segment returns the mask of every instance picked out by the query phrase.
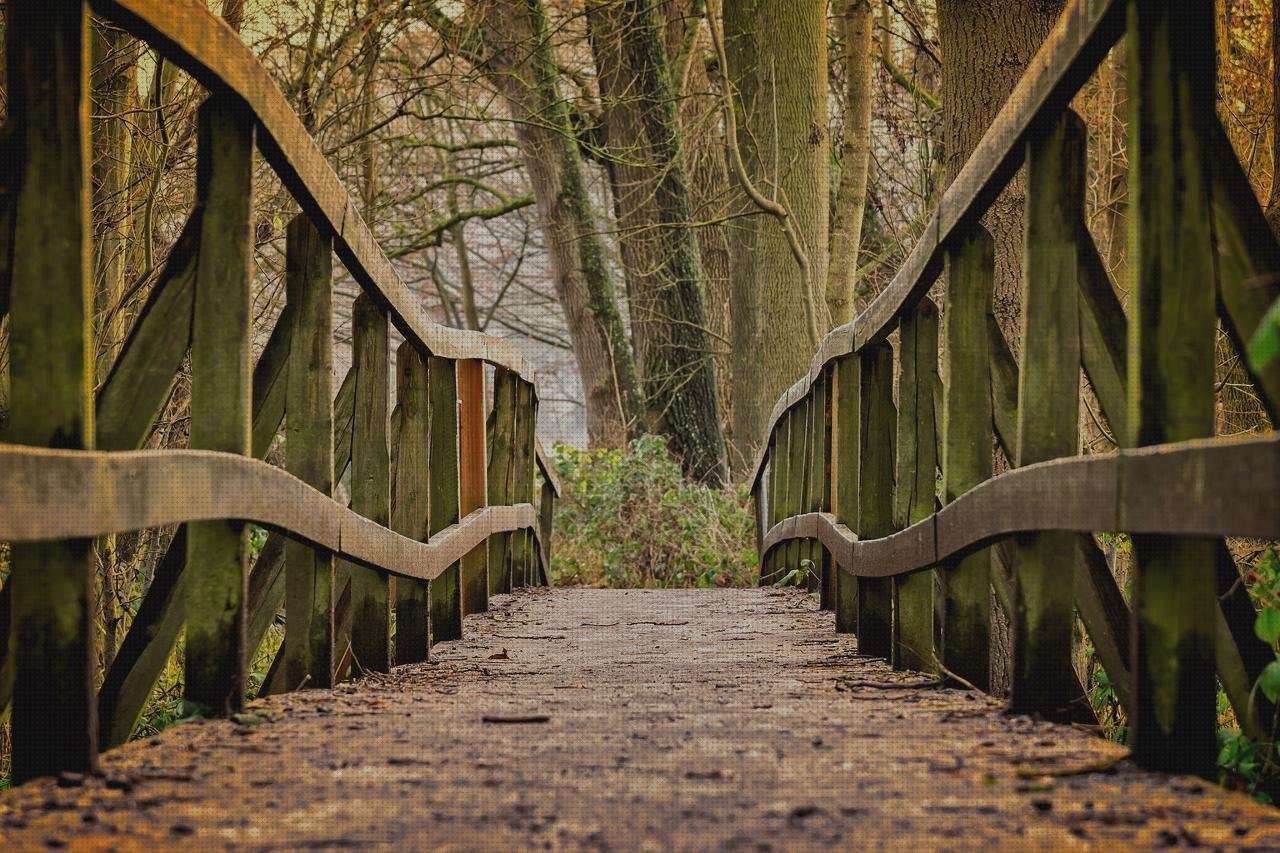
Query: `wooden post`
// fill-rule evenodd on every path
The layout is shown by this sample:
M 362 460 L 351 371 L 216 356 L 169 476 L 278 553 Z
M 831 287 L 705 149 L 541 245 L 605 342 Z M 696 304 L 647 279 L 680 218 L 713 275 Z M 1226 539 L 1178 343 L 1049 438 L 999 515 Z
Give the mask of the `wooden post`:
M 769 445 L 767 504 L 765 510 L 765 532 L 777 524 L 782 517 L 786 478 L 785 439 L 785 419 L 782 419 L 773 429 L 768 439 Z M 775 584 L 781 577 L 782 555 L 782 547 L 775 547 L 760 566 L 758 582 L 759 587 Z
M 859 539 L 879 539 L 892 533 L 894 442 L 897 416 L 893 401 L 893 356 L 891 344 L 880 342 L 863 348 L 858 355 L 861 368 L 861 435 L 862 441 L 857 531 Z M 859 653 L 890 659 L 892 654 L 893 584 L 889 578 L 860 578 L 858 586 L 859 613 L 858 618 Z
M 536 412 L 532 386 L 524 380 L 518 380 L 516 394 L 512 489 L 511 500 L 513 504 L 532 502 L 533 476 L 535 457 L 533 443 Z M 531 551 L 528 530 L 518 530 L 510 534 L 508 563 L 510 576 L 510 589 L 528 584 L 526 575 L 529 555 Z
M 431 356 L 428 367 L 430 408 L 430 490 L 428 518 L 428 538 L 459 521 L 459 454 L 458 383 L 457 361 Z M 460 564 L 455 562 L 429 584 L 431 644 L 462 638 L 462 617 Z
M 946 317 L 947 382 L 944 393 L 943 501 L 949 503 L 992 475 L 993 431 L 988 321 L 993 315 L 994 247 L 991 237 L 981 226 L 975 226 L 969 236 L 947 252 L 948 306 Z M 944 575 L 943 666 L 983 691 L 990 685 L 991 549 L 982 549 L 961 559 L 949 561 Z
M 251 451 L 250 293 L 252 252 L 252 189 L 254 126 L 246 108 L 229 96 L 213 95 L 202 105 L 199 115 L 198 197 L 202 210 L 191 334 L 191 401 L 190 448 L 248 455 Z M 186 635 L 184 696 L 198 713 L 227 715 L 243 707 L 246 666 L 245 634 L 248 546 L 246 525 L 238 521 L 192 522 L 187 531 Z
M 1023 281 L 1022 368 L 1019 375 L 1016 466 L 1022 466 L 1078 453 L 1081 348 L 1078 261 L 1081 240 L 1090 239 L 1084 223 L 1084 191 L 1087 144 L 1084 122 L 1068 109 L 1046 133 L 1032 135 L 1027 152 L 1027 194 Z M 1081 699 L 1071 659 L 1074 610 L 1075 533 L 1050 532 L 1019 537 L 1013 587 L 1013 668 L 1009 710 L 1064 721 L 1072 719 L 1072 705 Z
M 90 343 L 92 222 L 89 208 L 88 85 L 86 64 L 87 6 L 79 0 L 19 0 L 9 5 L 7 44 L 10 99 L 8 121 L 14 131 L 8 156 L 17 167 L 10 303 L 11 411 L 6 440 L 16 443 L 74 449 L 94 448 L 92 353 Z M 12 613 L 11 633 L 14 665 L 12 775 L 15 782 L 63 771 L 88 771 L 96 765 L 96 719 L 93 684 L 97 655 L 94 627 L 92 542 L 86 539 L 12 545 L 11 555 Z
M 1215 121 L 1215 43 L 1204 34 L 1213 32 L 1214 5 L 1207 1 L 1170 4 L 1157 0 L 1132 0 L 1129 19 L 1128 64 L 1130 99 L 1131 293 L 1129 367 L 1130 444 L 1143 445 L 1202 438 L 1213 434 L 1216 315 L 1209 187 L 1212 171 L 1209 124 Z M 1213 538 L 1134 536 L 1135 683 L 1137 712 L 1133 732 L 1134 759 L 1143 766 L 1170 772 L 1212 774 L 1215 767 L 1216 695 L 1214 645 L 1216 595 Z
M 805 482 L 807 463 L 806 449 L 808 400 L 801 400 L 787 413 L 788 431 L 789 476 L 786 490 L 787 500 L 784 518 L 793 517 L 801 513 L 805 503 Z M 785 567 L 786 572 L 799 571 L 804 569 L 802 561 L 808 558 L 807 543 L 792 539 L 786 546 L 787 563 Z
M 465 518 L 470 513 L 484 507 L 487 499 L 484 376 L 484 363 L 479 360 L 461 360 L 457 365 L 459 408 L 460 515 Z M 487 569 L 487 545 L 483 542 L 465 556 L 461 564 L 461 598 L 463 614 L 486 611 L 489 588 Z
M 388 321 L 386 311 L 365 293 L 356 297 L 353 312 L 353 368 L 355 384 L 351 445 L 351 504 L 354 511 L 383 526 L 390 526 L 390 468 L 387 435 L 389 401 L 388 397 L 389 361 Z M 367 567 L 350 564 L 348 568 L 351 587 L 351 649 L 357 666 L 367 671 L 386 672 L 391 668 L 390 600 L 388 575 Z
M 933 390 L 938 378 L 938 312 L 933 302 L 924 297 L 911 313 L 904 315 L 900 324 L 900 362 L 898 398 L 897 469 L 894 509 L 896 526 L 905 527 L 931 516 L 937 505 L 937 473 L 936 430 Z M 894 585 L 895 605 L 894 668 L 937 672 L 934 602 L 935 572 L 928 570 L 897 578 Z
M 858 517 L 861 437 L 860 364 L 856 355 L 848 355 L 836 361 L 832 372 L 831 489 L 833 500 L 832 511 L 838 521 L 851 529 L 856 529 Z M 856 579 L 837 567 L 835 583 L 836 631 L 844 634 L 857 631 L 858 600 Z
M 489 506 L 510 506 L 514 480 L 514 442 L 516 391 L 517 376 L 508 370 L 500 367 L 495 369 L 493 386 L 494 404 L 490 419 L 487 488 Z M 489 594 L 494 595 L 510 591 L 508 566 L 509 533 L 497 533 L 490 537 L 488 543 L 488 576 Z
M 542 555 L 546 559 L 542 566 L 544 575 L 540 580 L 542 585 L 550 586 L 552 582 L 552 571 L 551 567 L 552 553 L 552 539 L 554 524 L 554 509 L 555 493 L 550 481 L 544 479 L 541 489 L 539 519 L 539 534 L 543 544 Z
M 393 420 L 392 492 L 391 517 L 393 530 L 410 539 L 425 541 L 427 537 L 430 440 L 428 377 L 427 361 L 412 342 L 406 341 L 397 349 L 397 405 Z M 398 577 L 395 582 L 395 662 L 400 665 L 428 660 L 428 582 Z
M 290 221 L 286 237 L 286 281 L 288 302 L 293 306 L 293 327 L 287 374 L 285 448 L 286 470 L 326 495 L 333 495 L 333 425 L 331 285 L 332 255 L 330 238 L 323 236 L 303 212 Z M 330 686 L 334 673 L 334 562 L 330 552 L 291 540 L 286 543 L 286 629 L 282 666 L 285 690 Z
M 810 441 L 813 448 L 813 464 L 810 482 L 810 512 L 828 512 L 830 507 L 829 446 L 829 405 L 828 376 L 825 372 L 814 384 L 812 395 L 811 424 Z M 834 593 L 831 556 L 819 541 L 815 540 L 812 547 L 817 571 L 815 579 L 820 609 L 833 610 Z

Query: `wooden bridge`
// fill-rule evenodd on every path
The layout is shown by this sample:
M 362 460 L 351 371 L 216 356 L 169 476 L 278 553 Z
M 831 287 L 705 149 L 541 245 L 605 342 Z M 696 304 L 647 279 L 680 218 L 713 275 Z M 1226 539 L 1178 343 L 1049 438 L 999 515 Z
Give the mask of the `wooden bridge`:
M 1280 250 L 1214 115 L 1212 3 L 1075 0 L 938 208 L 893 284 L 854 322 L 827 335 L 808 372 L 779 402 L 754 474 L 764 584 L 803 574 L 820 600 L 786 589 L 698 592 L 545 590 L 557 483 L 535 440 L 538 397 L 529 363 L 504 340 L 432 325 L 397 274 L 326 160 L 252 52 L 197 0 L 20 0 L 9 4 L 10 106 L 6 155 L 16 166 L 0 302 L 10 330 L 13 414 L 0 451 L 0 539 L 11 543 L 11 575 L 2 592 L 0 704 L 11 707 L 14 791 L 0 799 L 0 838 L 5 844 L 133 848 L 195 842 L 239 847 L 400 845 L 701 847 L 848 843 L 975 846 L 989 843 L 1280 846 L 1280 815 L 1194 777 L 1213 775 L 1218 680 L 1248 737 L 1272 739 L 1277 710 L 1255 685 L 1276 652 L 1254 634 L 1254 609 L 1222 537 L 1280 538 L 1280 439 L 1213 440 L 1215 328 L 1248 341 L 1280 292 Z M 209 90 L 199 114 L 198 190 L 187 226 L 104 386 L 90 392 L 86 26 L 89 7 L 158 49 Z M 1127 322 L 1084 224 L 1085 135 L 1069 101 L 1126 30 L 1130 42 L 1133 312 Z M 99 686 L 90 580 L 95 539 L 115 532 L 179 525 L 119 653 Z M 286 310 L 254 364 L 248 306 L 255 148 L 303 209 L 288 229 Z M 1021 359 L 1016 364 L 992 316 L 993 248 L 978 218 L 1022 165 L 1028 175 Z M 1077 613 L 1132 723 L 1132 752 L 1096 737 L 1069 654 Z M 124 746 L 181 631 L 185 630 L 185 698 L 209 720 Z M 333 398 L 330 275 L 334 253 L 356 280 L 354 366 Z M 141 450 L 176 371 L 191 358 L 191 450 Z M 1013 618 L 1011 710 L 988 696 L 994 589 Z M 1081 368 L 1125 450 L 1077 457 Z M 246 661 L 283 605 L 286 635 L 258 702 L 244 707 Z M 1128 532 L 1137 558 L 1132 613 L 1091 533 Z M 1280 395 L 1280 361 L 1251 376 L 1274 424 Z M 261 461 L 283 424 L 288 441 L 284 470 Z M 925 295 L 945 268 L 949 298 L 944 319 Z M 393 409 L 388 387 L 390 326 L 400 333 Z M 991 448 L 998 442 L 1014 467 L 993 477 Z M 350 507 L 334 500 L 334 483 L 350 468 Z M 272 531 L 251 562 L 248 524 Z

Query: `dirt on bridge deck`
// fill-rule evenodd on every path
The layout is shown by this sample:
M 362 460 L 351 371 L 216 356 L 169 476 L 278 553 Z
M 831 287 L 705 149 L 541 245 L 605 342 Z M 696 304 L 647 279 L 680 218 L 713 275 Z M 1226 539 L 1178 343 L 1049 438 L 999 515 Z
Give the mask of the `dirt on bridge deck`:
M 995 702 L 969 692 L 924 686 L 884 689 L 894 681 L 924 681 L 857 656 L 855 639 L 834 635 L 831 614 L 817 612 L 812 599 L 792 590 L 608 591 L 534 590 L 496 599 L 492 613 L 468 618 L 465 641 L 436 648 L 434 661 L 340 688 L 287 695 L 256 704 L 244 722 L 189 723 L 106 755 L 103 778 L 42 780 L 0 798 L 0 845 L 8 848 L 193 849 L 395 848 L 783 849 L 837 845 L 860 848 L 1157 847 L 1280 848 L 1280 813 L 1201 781 L 1142 773 L 1119 761 L 1124 750 L 1073 728 L 1004 716 Z

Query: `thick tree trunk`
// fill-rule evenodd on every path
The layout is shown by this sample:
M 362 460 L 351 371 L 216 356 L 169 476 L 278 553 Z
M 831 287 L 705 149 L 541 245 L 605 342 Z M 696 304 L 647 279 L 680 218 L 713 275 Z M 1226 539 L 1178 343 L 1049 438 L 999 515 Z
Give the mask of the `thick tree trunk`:
M 1024 3 L 1012 3 L 1007 0 L 937 0 L 939 35 L 943 64 L 943 142 L 946 185 L 955 178 L 1010 93 L 1060 14 L 1064 0 L 1034 0 Z M 995 250 L 995 278 L 993 294 L 995 317 L 1016 358 L 1020 345 L 1021 262 L 1023 250 L 1024 177 L 1020 172 L 989 209 L 982 222 L 993 238 Z M 1011 643 L 1008 616 L 1000 609 L 998 596 L 992 596 L 996 615 L 992 623 L 991 685 L 994 693 L 1007 692 L 1011 677 Z M 1014 567 L 997 562 L 995 570 L 1010 573 Z M 996 473 L 1006 466 L 1002 458 L 997 458 Z
M 858 261 L 866 199 L 871 149 L 872 64 L 871 50 L 874 15 L 871 0 L 840 0 L 837 22 L 838 32 L 843 43 L 844 72 L 846 76 L 844 91 L 844 124 L 840 147 L 840 175 L 831 226 L 830 258 L 826 289 L 826 300 L 832 327 L 852 321 L 855 307 Z
M 683 149 L 666 52 L 653 0 L 588 0 L 591 43 L 600 82 L 608 159 L 618 217 L 620 245 L 631 288 L 630 305 L 634 340 L 643 378 L 646 404 L 658 430 L 664 434 L 689 475 L 709 484 L 722 485 L 727 474 L 698 245 L 693 228 Z
M 732 183 L 728 209 L 728 235 L 730 314 L 730 370 L 733 398 L 731 430 L 733 457 L 749 465 L 762 434 L 773 401 L 767 401 L 761 386 L 764 367 L 759 356 L 760 296 L 757 287 L 755 257 L 759 229 L 765 224 L 755 206 L 737 183 Z M 754 126 L 758 104 L 757 67 L 757 7 L 766 0 L 727 0 L 723 12 L 724 44 L 728 68 L 720 68 L 720 84 L 733 94 L 737 127 L 744 128 Z M 759 158 L 754 136 L 749 133 L 739 133 L 738 146 L 743 161 L 753 180 L 759 177 Z
M 938 22 L 943 65 L 943 143 L 946 185 L 954 179 L 1003 104 L 1062 11 L 1064 0 L 1035 0 L 1016 4 L 1005 0 L 937 0 Z M 996 271 L 994 298 L 996 318 L 1016 356 L 1020 343 L 1018 329 L 1020 311 L 1022 238 L 1025 185 L 1020 172 L 992 206 L 982 221 L 995 241 Z
M 481 0 L 471 8 L 482 43 L 460 50 L 468 59 L 479 65 L 510 106 L 518 144 L 531 181 L 554 272 L 556 292 L 564 312 L 584 390 L 588 438 L 592 447 L 619 447 L 640 428 L 642 411 L 636 370 L 587 189 L 584 164 L 571 129 L 567 107 L 558 90 L 556 64 L 540 0 Z M 437 26 L 449 31 L 451 19 L 438 16 Z
M 785 207 L 808 261 L 807 276 L 778 219 L 761 217 L 754 225 L 754 248 L 741 259 L 753 267 L 750 283 L 745 275 L 734 283 L 753 292 L 744 308 L 755 315 L 743 317 L 743 329 L 735 328 L 735 443 L 748 458 L 753 454 L 774 401 L 806 371 L 816 343 L 814 332 L 829 327 L 825 296 L 829 218 L 829 148 L 826 101 L 828 93 L 826 3 L 818 0 L 783 2 L 727 2 L 724 13 L 729 78 L 745 101 L 739 135 L 740 145 L 753 146 L 752 177 L 761 194 Z M 755 79 L 745 86 L 747 73 Z

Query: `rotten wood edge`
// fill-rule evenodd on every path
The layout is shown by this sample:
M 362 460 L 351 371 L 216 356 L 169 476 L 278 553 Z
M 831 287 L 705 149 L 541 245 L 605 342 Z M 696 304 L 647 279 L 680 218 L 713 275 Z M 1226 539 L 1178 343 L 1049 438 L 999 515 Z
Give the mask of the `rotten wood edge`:
M 1126 3 L 1121 0 L 1071 0 L 1023 75 L 951 185 L 945 190 L 937 207 L 901 268 L 882 292 L 851 322 L 837 327 L 825 336 L 811 362 L 809 371 L 779 397 L 772 410 L 765 435 L 772 433 L 782 415 L 807 395 L 828 364 L 882 339 L 894 330 L 902 313 L 911 309 L 926 294 L 942 269 L 942 250 L 971 222 L 981 215 L 1016 172 L 1024 157 L 1026 139 L 1045 121 L 1067 107 L 1073 97 L 1124 33 Z M 751 481 L 758 479 L 768 458 L 768 442 L 764 442 L 756 455 Z
M 265 462 L 234 454 L 190 450 L 109 452 L 69 451 L 0 444 L 0 507 L 0 540 L 18 542 L 83 538 L 196 521 L 234 519 L 256 523 L 333 552 L 336 556 L 401 577 L 430 581 L 493 534 L 537 527 L 537 511 L 531 504 L 485 507 L 434 535 L 425 543 L 406 538 L 348 509 L 284 471 Z
M 1045 531 L 1153 533 L 1200 536 L 1236 535 L 1268 539 L 1280 538 L 1280 434 L 1275 432 L 1242 439 L 1207 439 L 1124 450 L 1104 455 L 1058 459 L 1008 471 L 972 489 L 935 514 L 885 538 L 861 541 L 830 513 L 807 513 L 782 520 L 764 535 L 762 556 L 784 542 L 800 539 L 820 539 L 843 571 L 858 577 L 894 577 L 937 566 L 941 561 L 1016 534 Z
M 380 247 L 343 184 L 269 72 L 235 31 L 197 0 L 91 0 L 94 11 L 154 47 L 210 91 L 230 91 L 245 103 L 257 119 L 259 149 L 286 187 L 316 224 L 332 233 L 336 253 L 362 288 L 387 308 L 396 327 L 432 355 L 452 359 L 477 359 L 511 370 L 536 387 L 533 366 L 513 342 L 488 334 L 433 324 Z M 539 446 L 538 459 L 559 495 L 559 483 Z

